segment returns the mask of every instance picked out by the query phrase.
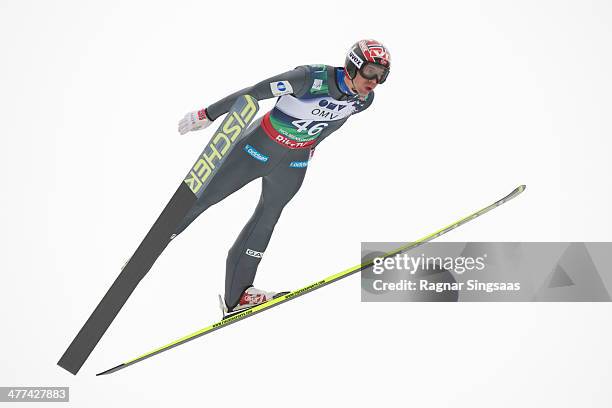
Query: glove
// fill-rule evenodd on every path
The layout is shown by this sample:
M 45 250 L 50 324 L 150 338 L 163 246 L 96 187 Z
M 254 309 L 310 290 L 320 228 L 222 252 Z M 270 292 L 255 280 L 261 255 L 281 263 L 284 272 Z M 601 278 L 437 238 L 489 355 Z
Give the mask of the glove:
M 178 126 L 178 130 L 181 135 L 185 134 L 190 131 L 200 130 L 205 128 L 209 126 L 212 122 L 207 116 L 206 109 L 201 109 L 201 110 L 190 112 L 185 115 L 179 122 Z

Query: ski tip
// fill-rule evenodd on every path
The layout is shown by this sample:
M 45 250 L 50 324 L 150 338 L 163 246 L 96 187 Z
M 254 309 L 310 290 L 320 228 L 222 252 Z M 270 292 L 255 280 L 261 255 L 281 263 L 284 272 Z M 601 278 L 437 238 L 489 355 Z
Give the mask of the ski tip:
M 110 374 L 123 368 L 127 364 L 123 364 L 123 363 L 119 365 L 105 371 L 96 374 L 96 376 L 100 376 Z

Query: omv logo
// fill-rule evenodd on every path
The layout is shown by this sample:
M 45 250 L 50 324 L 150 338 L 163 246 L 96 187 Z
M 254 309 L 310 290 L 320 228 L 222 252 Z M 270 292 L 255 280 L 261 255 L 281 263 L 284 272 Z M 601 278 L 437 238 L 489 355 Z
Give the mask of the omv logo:
M 340 111 L 348 106 L 348 105 L 332 103 L 324 99 L 320 101 L 319 102 L 319 106 L 333 111 L 334 110 Z

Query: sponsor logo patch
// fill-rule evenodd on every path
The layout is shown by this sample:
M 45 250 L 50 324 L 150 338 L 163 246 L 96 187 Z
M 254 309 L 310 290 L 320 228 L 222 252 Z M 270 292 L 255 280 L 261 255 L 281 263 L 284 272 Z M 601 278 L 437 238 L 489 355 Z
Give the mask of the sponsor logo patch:
M 307 147 L 315 143 L 316 140 L 314 139 L 307 141 L 302 142 L 293 140 L 285 136 L 279 134 L 274 137 L 273 135 L 273 140 L 282 145 L 291 149 L 298 149 Z
M 289 165 L 290 168 L 306 168 L 308 165 L 308 161 L 291 161 Z
M 336 110 L 340 111 L 348 106 L 349 105 L 344 104 L 334 103 L 324 99 L 318 102 L 320 107 L 324 107 L 331 110 Z
M 244 151 L 257 160 L 265 163 L 266 162 L 267 162 L 269 158 L 270 157 L 260 152 L 252 146 L 248 144 L 247 143 L 244 147 Z
M 323 80 L 321 79 L 314 79 L 314 80 L 313 84 L 312 89 L 317 90 L 321 90 L 323 84 Z
M 257 258 L 262 258 L 263 256 L 263 252 L 261 252 L 246 248 L 246 254 L 252 257 Z
M 270 85 L 271 91 L 274 96 L 279 96 L 293 93 L 293 90 L 291 84 L 287 81 L 280 81 L 276 82 L 271 82 Z

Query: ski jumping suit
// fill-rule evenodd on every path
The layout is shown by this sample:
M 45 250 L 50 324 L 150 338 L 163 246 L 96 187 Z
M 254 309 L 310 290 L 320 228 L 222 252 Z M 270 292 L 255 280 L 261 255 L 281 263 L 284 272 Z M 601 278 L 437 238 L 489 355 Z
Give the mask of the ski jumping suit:
M 260 199 L 254 213 L 229 251 L 226 266 L 225 301 L 230 310 L 237 304 L 243 291 L 253 284 L 257 268 L 284 207 L 298 191 L 303 181 L 311 154 L 317 144 L 344 124 L 351 115 L 365 110 L 372 103 L 374 96 L 373 91 L 363 100 L 349 90 L 343 79 L 343 69 L 324 65 L 306 65 L 270 78 L 228 96 L 206 108 L 207 117 L 213 121 L 228 111 L 238 96 L 247 94 L 258 100 L 279 97 L 274 108 L 249 126 L 244 135 L 223 163 L 203 194 L 178 228 L 175 234 L 180 234 L 199 214 L 257 178 L 262 178 L 262 190 Z

